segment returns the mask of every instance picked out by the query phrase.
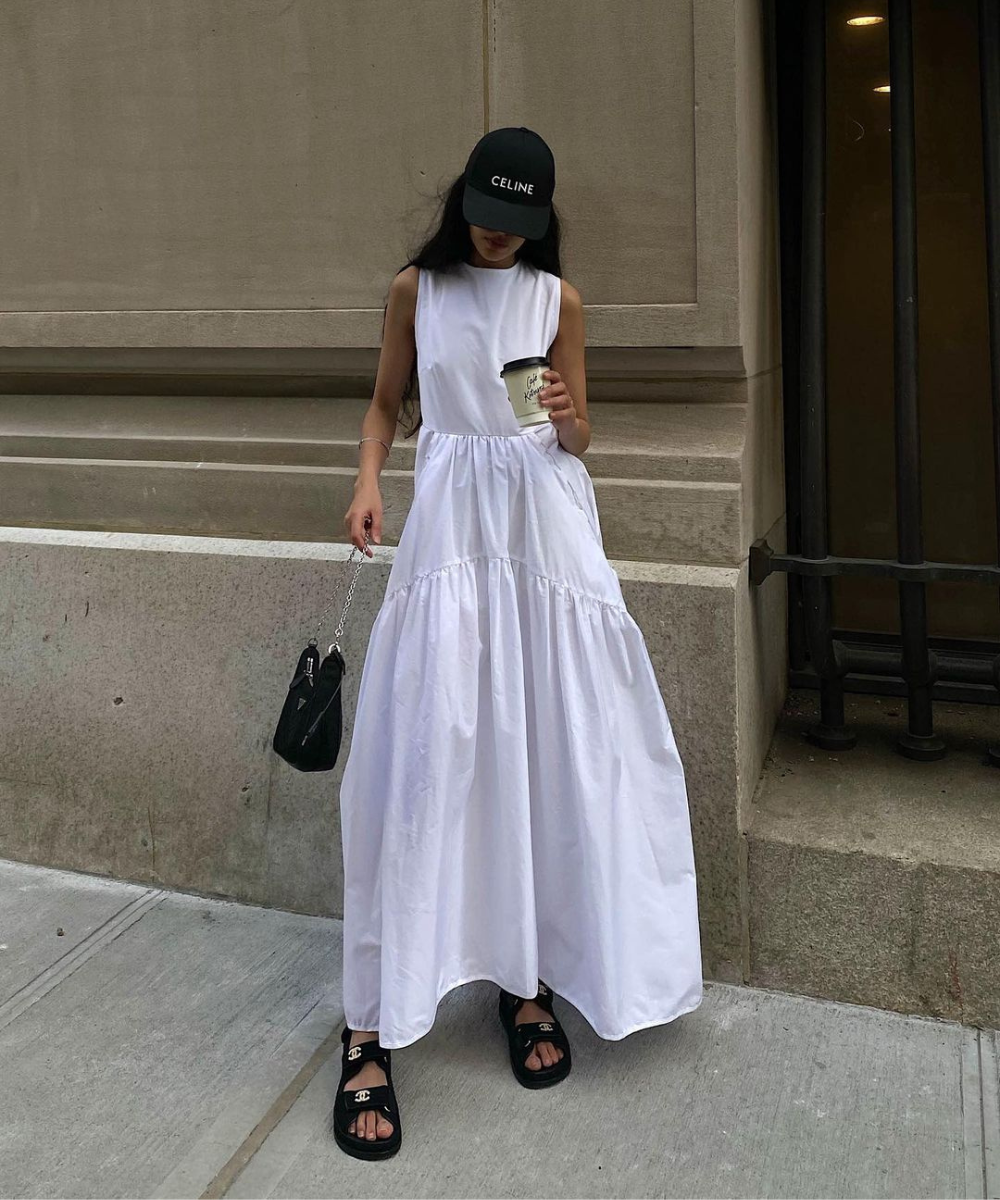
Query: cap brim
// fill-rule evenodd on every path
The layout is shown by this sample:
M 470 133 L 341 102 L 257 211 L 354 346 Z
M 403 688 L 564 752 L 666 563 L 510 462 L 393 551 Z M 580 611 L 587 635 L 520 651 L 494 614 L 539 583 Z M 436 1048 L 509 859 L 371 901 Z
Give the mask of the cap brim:
M 536 207 L 505 201 L 485 194 L 466 183 L 463 196 L 463 216 L 470 224 L 534 240 L 543 237 L 548 229 L 551 209 L 550 205 Z

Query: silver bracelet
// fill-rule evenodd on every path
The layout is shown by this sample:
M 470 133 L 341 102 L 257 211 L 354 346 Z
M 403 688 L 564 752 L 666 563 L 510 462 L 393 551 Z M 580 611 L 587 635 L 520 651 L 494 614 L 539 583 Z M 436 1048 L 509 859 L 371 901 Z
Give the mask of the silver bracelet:
M 375 440 L 380 442 L 384 447 L 388 453 L 392 452 L 390 446 L 380 439 L 376 437 L 362 437 L 359 441 L 358 445 L 360 447 L 364 440 Z

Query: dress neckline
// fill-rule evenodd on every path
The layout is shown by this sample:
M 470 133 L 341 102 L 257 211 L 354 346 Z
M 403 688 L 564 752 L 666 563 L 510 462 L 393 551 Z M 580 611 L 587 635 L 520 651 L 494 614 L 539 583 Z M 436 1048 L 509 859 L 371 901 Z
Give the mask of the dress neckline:
M 481 276 L 492 274 L 504 276 L 516 271 L 522 266 L 523 260 L 518 258 L 512 266 L 507 268 L 487 267 L 478 267 L 463 260 L 461 265 L 471 271 L 475 272 Z

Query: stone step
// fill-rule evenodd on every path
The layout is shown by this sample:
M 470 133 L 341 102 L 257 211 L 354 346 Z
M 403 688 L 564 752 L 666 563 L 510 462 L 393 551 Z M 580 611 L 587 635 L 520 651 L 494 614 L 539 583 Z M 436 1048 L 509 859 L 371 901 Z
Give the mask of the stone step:
M 357 441 L 369 400 L 286 397 L 21 395 L 3 397 L 0 427 L 0 455 L 46 458 L 83 458 L 351 467 L 357 464 Z M 738 483 L 744 434 L 744 404 L 682 404 L 593 402 L 587 406 L 594 434 L 584 459 L 592 476 Z M 412 469 L 418 435 L 406 438 L 401 424 L 393 442 L 394 469 Z
M 8 397 L 0 441 L 0 482 L 6 523 L 28 526 L 327 541 L 347 540 L 342 518 L 352 500 L 356 475 L 358 427 L 368 402 L 254 398 L 74 396 L 70 397 Z M 732 565 L 746 556 L 741 538 L 739 464 L 744 412 L 740 405 L 603 405 L 591 406 L 597 428 L 584 459 L 594 483 L 606 552 L 614 559 Z M 381 469 L 380 487 L 385 507 L 383 544 L 397 544 L 412 500 L 415 441 L 396 434 L 391 467 Z
M 854 748 L 830 753 L 807 742 L 803 735 L 818 719 L 818 692 L 790 691 L 753 802 L 748 835 L 751 982 L 760 986 L 986 1026 L 1000 1026 L 1000 826 L 997 821 L 997 775 L 984 756 L 986 747 L 997 742 L 995 710 L 986 705 L 935 704 L 935 730 L 950 748 L 944 759 L 923 763 L 899 755 L 894 742 L 906 725 L 906 700 L 847 692 L 844 718 L 858 739 Z
M 346 541 L 343 518 L 351 502 L 356 474 L 353 468 L 104 459 L 54 459 L 0 456 L 0 490 L 4 498 L 4 521 L 19 526 L 211 535 L 305 541 Z M 746 555 L 739 536 L 740 489 L 738 484 L 597 478 L 594 482 L 605 550 L 609 557 L 659 562 L 734 564 Z M 397 544 L 413 497 L 413 471 L 383 469 L 379 480 L 384 507 L 383 544 Z

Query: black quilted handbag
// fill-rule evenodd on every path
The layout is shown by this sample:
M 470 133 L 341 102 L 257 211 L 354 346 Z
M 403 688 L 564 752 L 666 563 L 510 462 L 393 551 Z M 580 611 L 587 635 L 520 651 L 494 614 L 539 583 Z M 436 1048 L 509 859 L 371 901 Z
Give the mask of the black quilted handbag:
M 342 740 L 343 720 L 341 693 L 346 666 L 339 642 L 360 570 L 367 555 L 361 550 L 340 619 L 326 656 L 321 660 L 316 637 L 312 637 L 300 655 L 279 718 L 272 742 L 273 750 L 294 768 L 304 772 L 325 771 L 333 768 L 337 760 Z M 317 632 L 340 593 L 338 589 L 317 625 Z M 358 549 L 354 546 L 347 561 L 347 571 Z M 369 534 L 365 529 L 365 549 L 369 544 Z

